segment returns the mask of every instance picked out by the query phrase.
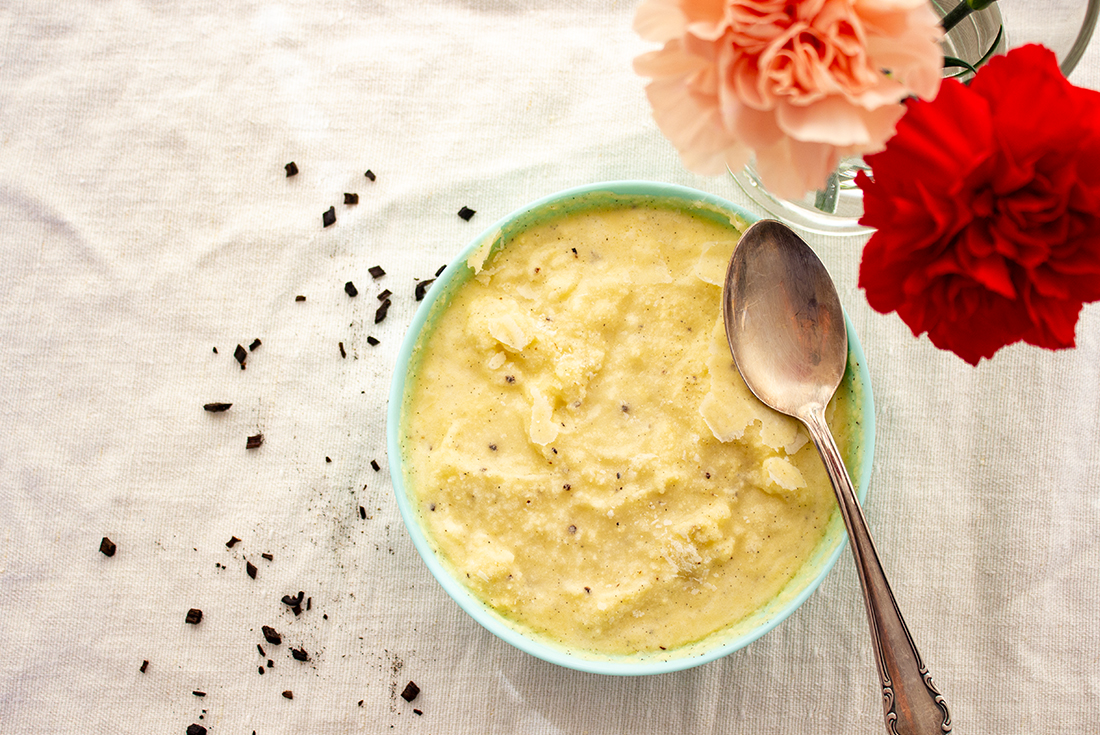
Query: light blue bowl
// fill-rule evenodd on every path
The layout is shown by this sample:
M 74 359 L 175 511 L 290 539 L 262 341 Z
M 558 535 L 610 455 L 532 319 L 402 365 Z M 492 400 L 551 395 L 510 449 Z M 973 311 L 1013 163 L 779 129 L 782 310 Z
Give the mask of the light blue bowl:
M 764 635 L 795 611 L 819 585 L 841 553 L 848 539 L 838 510 L 834 513 L 824 537 L 809 560 L 773 600 L 744 619 L 697 642 L 674 650 L 635 655 L 604 655 L 568 648 L 510 621 L 476 597 L 446 568 L 426 535 L 408 495 L 401 442 L 403 415 L 408 382 L 418 344 L 431 332 L 433 317 L 445 309 L 451 294 L 473 274 L 465 262 L 477 248 L 488 245 L 494 250 L 506 243 L 511 235 L 547 218 L 572 211 L 611 203 L 646 204 L 680 208 L 728 223 L 731 217 L 750 223 L 759 218 L 722 198 L 686 187 L 644 181 L 618 181 L 573 188 L 535 201 L 498 221 L 469 243 L 437 278 L 417 312 L 400 349 L 391 386 L 387 420 L 387 442 L 389 465 L 398 507 L 413 544 L 437 581 L 456 603 L 486 629 L 517 648 L 546 661 L 577 670 L 610 675 L 644 675 L 670 672 L 697 666 L 728 655 Z M 866 497 L 873 455 L 875 425 L 873 399 L 863 351 L 853 328 L 845 316 L 849 340 L 848 369 L 844 379 L 852 389 L 856 412 L 849 466 L 861 503 Z

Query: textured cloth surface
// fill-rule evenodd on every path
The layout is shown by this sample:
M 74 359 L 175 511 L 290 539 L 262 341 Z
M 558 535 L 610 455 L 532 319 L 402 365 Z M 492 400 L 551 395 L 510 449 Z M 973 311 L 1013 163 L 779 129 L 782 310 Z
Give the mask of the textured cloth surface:
M 0 6 L 0 613 L 0 728 L 6 733 L 182 733 L 195 722 L 213 733 L 881 733 L 881 705 L 857 578 L 848 552 L 809 602 L 767 636 L 725 659 L 683 672 L 644 678 L 611 678 L 563 669 L 520 653 L 477 626 L 436 585 L 405 534 L 392 494 L 384 442 L 388 390 L 401 340 L 415 310 L 414 289 L 486 226 L 527 202 L 568 187 L 607 180 L 646 179 L 690 185 L 750 206 L 731 179 L 691 176 L 653 123 L 631 59 L 649 48 L 631 29 L 635 3 L 462 0 L 181 3 L 126 0 L 14 3 Z M 1089 732 L 1100 718 L 1100 642 L 1095 624 L 1100 586 L 1100 307 L 1083 309 L 1076 350 L 1054 353 L 1016 345 L 975 369 L 910 334 L 898 318 L 872 313 L 855 285 L 861 241 L 809 237 L 832 272 L 867 355 L 877 409 L 876 457 L 867 516 L 908 624 L 950 705 L 958 733 Z M 1100 52 L 1094 44 L 1071 79 L 1090 88 L 1100 87 Z M 1056 16 L 1055 3 L 1006 3 L 1038 28 Z M 298 616 L 280 598 L 300 590 L 310 603 Z M 376 325 L 377 293 L 393 291 L 388 317 Z M 410 705 L 399 694 L 410 679 L 423 691 Z M 283 634 L 279 647 L 263 640 L 262 624 Z M 105 535 L 119 547 L 110 559 L 97 550 Z M 215 400 L 234 404 L 225 414 L 202 411 Z M 199 626 L 184 623 L 190 607 L 205 612 Z M 263 446 L 246 451 L 246 437 L 261 433 Z M 309 661 L 294 661 L 288 648 L 306 648 Z M 243 371 L 232 353 L 240 344 L 247 355 Z M 330 206 L 337 222 L 321 227 Z

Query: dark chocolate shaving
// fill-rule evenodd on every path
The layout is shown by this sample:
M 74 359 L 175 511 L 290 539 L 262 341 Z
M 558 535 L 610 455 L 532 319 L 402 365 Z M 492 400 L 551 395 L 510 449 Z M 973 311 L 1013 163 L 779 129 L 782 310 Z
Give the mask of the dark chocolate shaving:
M 377 295 L 377 299 L 380 301 L 384 301 L 388 299 L 393 294 L 388 288 Z
M 250 561 L 246 561 L 246 573 L 250 578 L 255 579 L 258 571 L 256 566 Z
M 249 436 L 246 441 L 246 449 L 252 449 L 260 447 L 264 441 L 264 437 L 262 433 L 253 436 Z
M 213 402 L 215 403 L 206 403 L 203 407 L 205 411 L 216 413 L 226 411 L 233 405 L 230 403 Z
M 230 540 L 226 542 L 226 548 L 232 548 L 242 540 L 234 535 Z
M 200 623 L 203 617 L 203 613 L 200 609 L 194 608 L 190 608 L 185 617 L 185 621 L 187 624 L 196 625 Z
M 188 726 L 187 731 L 186 730 L 187 735 L 207 735 L 207 729 L 201 725 L 197 724 L 192 724 Z
M 380 266 L 375 265 L 368 269 L 369 274 L 376 280 L 380 278 L 386 274 L 385 270 Z
M 273 555 L 270 553 L 263 553 L 262 552 L 261 557 L 269 561 L 273 561 Z
M 294 298 L 296 302 L 305 302 L 306 300 L 306 296 L 302 295 L 298 295 Z
M 372 336 L 368 336 L 366 340 L 368 344 L 372 346 L 376 346 L 380 343 L 378 339 Z
M 381 468 L 379 462 L 378 464 L 377 460 L 372 459 L 370 463 L 370 465 L 374 471 L 378 472 Z
M 248 354 L 244 347 L 242 345 L 238 344 L 235 349 L 234 354 L 235 358 L 242 366 L 247 358 Z
M 328 227 L 335 223 L 336 219 L 335 209 L 333 205 L 328 210 L 324 212 L 322 217 L 323 227 Z
M 392 302 L 389 299 L 380 304 L 375 313 L 375 324 L 381 323 L 386 317 L 388 309 Z
M 356 193 L 348 193 L 344 192 L 344 205 L 354 205 L 358 204 L 359 199 L 359 195 Z
M 103 537 L 99 549 L 101 553 L 108 557 L 112 557 L 115 555 L 117 548 L 116 544 L 107 537 Z
M 291 648 L 291 654 L 294 659 L 300 661 L 308 661 L 309 657 L 308 654 L 304 648 L 297 649 Z
M 339 342 L 338 344 L 340 353 L 342 358 L 346 358 L 348 356 L 347 355 L 343 342 Z
M 281 693 L 284 698 L 292 700 L 293 698 L 293 692 L 290 690 L 286 690 Z
M 372 171 L 368 169 L 365 173 L 365 177 L 372 182 L 376 180 L 376 175 Z
M 410 702 L 416 699 L 420 692 L 420 688 L 412 681 L 409 681 L 403 690 L 400 695 L 405 701 Z
M 458 212 L 458 216 L 465 220 L 465 221 L 469 221 L 476 213 L 476 211 L 471 209 L 467 206 L 463 206 Z
M 149 664 L 149 660 L 143 660 L 143 661 L 140 667 L 139 666 L 139 671 L 142 673 L 146 673 Z
M 415 300 L 420 302 L 424 298 L 429 287 L 433 284 L 436 279 L 431 279 L 425 280 L 417 283 L 415 289 Z
M 435 273 L 434 276 L 437 277 L 442 274 L 445 269 L 448 267 L 445 263 L 444 265 L 440 266 Z
M 197 697 L 205 697 L 206 693 L 202 691 L 197 690 L 193 690 L 192 694 Z
M 353 282 L 349 281 L 345 283 L 344 289 L 349 297 L 355 297 L 358 295 L 358 291 Z
M 281 635 L 270 626 L 264 625 L 261 629 L 265 639 L 269 644 L 276 645 L 281 645 Z
M 292 161 L 286 164 L 284 168 L 285 168 L 287 177 L 291 177 L 296 175 L 299 171 L 296 163 Z
M 262 343 L 260 339 L 256 337 L 249 346 L 249 351 L 255 351 Z
M 365 520 L 366 518 L 366 512 L 364 507 L 360 505 L 359 508 L 359 512 L 361 519 Z

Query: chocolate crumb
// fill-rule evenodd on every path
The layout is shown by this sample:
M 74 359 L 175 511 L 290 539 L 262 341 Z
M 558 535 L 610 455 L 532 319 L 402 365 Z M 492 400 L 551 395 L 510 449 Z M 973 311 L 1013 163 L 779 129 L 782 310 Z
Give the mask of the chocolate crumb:
M 477 212 L 466 206 L 463 206 L 458 212 L 458 216 L 465 220 L 465 221 L 469 221 L 474 215 Z
M 312 605 L 311 602 L 311 597 L 306 599 L 306 610 L 311 610 Z
M 388 289 L 386 289 L 377 295 L 377 299 L 380 301 L 384 301 L 388 299 L 393 293 Z
M 252 449 L 260 447 L 264 441 L 264 437 L 262 433 L 253 436 L 249 436 L 246 441 L 246 449 Z
M 113 557 L 115 554 L 118 546 L 107 537 L 103 537 L 99 549 L 101 553 L 108 557 Z
M 246 561 L 246 572 L 250 578 L 255 579 L 257 572 L 257 568 L 251 561 Z
M 378 339 L 372 336 L 368 336 L 367 339 L 368 344 L 372 346 L 376 346 L 380 343 Z
M 323 213 L 322 217 L 323 227 L 328 227 L 335 223 L 336 219 L 335 209 L 332 205 L 328 210 Z
M 233 535 L 229 541 L 225 544 L 227 548 L 232 548 L 238 543 L 242 540 Z
M 291 177 L 297 175 L 299 171 L 297 166 L 295 162 L 291 161 L 285 165 L 286 175 L 287 177 Z
M 420 692 L 420 688 L 412 681 L 409 681 L 403 690 L 400 696 L 408 702 L 414 701 Z
M 435 279 L 434 278 L 418 282 L 415 288 L 415 301 L 422 301 L 429 287 L 434 283 Z
M 331 461 L 332 461 L 330 457 L 326 456 L 325 458 L 325 462 L 327 463 L 331 463 Z
M 413 713 L 419 716 L 422 716 L 423 714 L 422 710 L 418 709 L 413 709 Z
M 262 343 L 260 339 L 256 337 L 249 346 L 249 351 L 255 351 Z
M 206 403 L 203 407 L 205 411 L 216 413 L 228 410 L 233 405 L 230 403 L 220 403 L 216 402 L 214 403 Z
M 205 697 L 206 693 L 202 691 L 201 691 L 196 690 L 192 692 L 192 694 L 197 697 Z
M 258 666 L 258 671 L 259 675 L 263 675 L 265 674 L 265 670 L 263 666 L 261 665 L 262 666 Z
M 198 724 L 192 724 L 188 726 L 187 731 L 186 730 L 187 735 L 206 735 L 208 729 Z
M 264 624 L 261 629 L 265 639 L 269 643 L 273 645 L 281 645 L 281 635 L 271 627 Z
M 358 702 L 358 706 L 361 707 L 363 706 L 364 700 L 359 700 Z
M 349 281 L 345 283 L 344 289 L 349 297 L 355 297 L 358 295 L 358 291 L 353 282 Z
M 354 205 L 358 204 L 359 199 L 359 195 L 356 193 L 348 193 L 344 192 L 344 205 Z
M 213 354 L 218 354 L 218 351 L 216 346 L 212 347 Z
M 385 270 L 380 266 L 375 265 L 368 269 L 369 274 L 376 280 L 380 278 L 386 274 Z
M 267 662 L 267 668 L 269 669 L 274 668 L 274 661 L 270 659 Z
M 242 365 L 244 364 L 248 353 L 242 345 L 238 344 L 235 349 L 234 354 L 235 359 Z
M 375 324 L 382 322 L 386 317 L 391 301 L 386 299 L 377 309 L 375 315 Z
M 269 553 L 263 553 L 262 552 L 261 557 L 269 561 L 273 561 L 273 555 Z
M 378 472 L 381 468 L 379 462 L 378 464 L 377 460 L 372 459 L 370 463 L 370 465 L 374 471 Z
M 304 648 L 298 649 L 292 648 L 290 649 L 293 659 L 300 661 L 308 661 L 309 657 L 308 654 Z
M 262 645 L 257 643 L 256 646 L 258 651 L 261 656 L 261 658 L 265 658 L 266 654 L 262 646 Z
M 297 302 L 305 302 L 306 300 L 306 296 L 302 295 L 296 295 L 295 300 Z
M 435 277 L 437 277 L 443 273 L 447 266 L 445 263 L 444 265 L 439 267 L 435 273 Z
M 372 182 L 376 180 L 376 175 L 372 171 L 368 169 L 365 173 L 365 177 Z
M 146 673 L 149 664 L 149 660 L 144 660 L 139 668 L 140 673 Z
M 291 690 L 286 690 L 282 692 L 282 696 L 287 699 L 293 699 L 293 694 Z
M 338 345 L 341 356 L 344 359 L 346 359 L 347 355 L 343 342 L 339 342 Z
M 366 512 L 364 507 L 360 505 L 359 508 L 359 512 L 361 519 L 365 520 L 366 518 Z
M 195 608 L 190 608 L 185 617 L 185 621 L 187 624 L 196 625 L 200 623 L 204 613 L 199 609 Z

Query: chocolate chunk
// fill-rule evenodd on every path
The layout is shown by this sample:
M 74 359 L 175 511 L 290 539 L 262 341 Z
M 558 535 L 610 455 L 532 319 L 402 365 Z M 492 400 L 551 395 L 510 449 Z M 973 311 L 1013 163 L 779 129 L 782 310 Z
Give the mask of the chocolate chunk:
M 409 681 L 403 690 L 400 696 L 408 702 L 414 701 L 420 692 L 420 688 L 412 681 Z
M 204 613 L 199 609 L 195 608 L 190 608 L 185 617 L 185 621 L 187 624 L 196 625 L 200 623 Z
M 370 465 L 374 471 L 378 472 L 381 468 L 379 463 L 375 460 L 371 459 Z
M 143 661 L 139 669 L 140 672 L 144 674 L 147 670 L 149 664 L 149 660 L 143 660 Z
M 197 697 L 205 697 L 206 693 L 202 691 L 194 690 L 192 694 Z
M 242 345 L 238 344 L 235 349 L 234 354 L 235 359 L 242 365 L 244 364 L 248 354 L 244 347 Z
M 226 542 L 226 548 L 232 548 L 242 540 L 234 535 L 230 540 Z
M 261 644 L 255 644 L 257 645 L 257 649 L 261 658 L 265 658 L 266 657 L 266 653 L 263 648 Z
M 302 295 L 298 295 L 294 298 L 296 302 L 305 302 L 306 300 L 306 296 Z
M 263 666 L 261 665 L 262 666 L 258 666 L 258 671 L 259 675 L 263 675 L 265 674 L 265 670 Z
M 212 349 L 212 350 L 214 354 L 218 354 L 218 351 L 216 346 L 215 345 Z
M 413 713 L 419 716 L 422 716 L 423 714 L 422 710 L 418 709 L 413 709 Z
M 327 211 L 323 213 L 322 219 L 323 223 L 323 227 L 328 227 L 335 223 L 336 219 L 335 208 L 331 206 Z
M 260 339 L 256 337 L 249 346 L 249 351 L 255 351 L 262 343 Z
M 115 555 L 117 548 L 116 544 L 107 537 L 103 537 L 99 549 L 101 553 L 108 557 L 112 557 Z
M 386 317 L 388 309 L 391 304 L 391 300 L 386 300 L 377 308 L 375 315 L 375 324 L 382 322 Z
M 264 624 L 261 629 L 265 639 L 269 644 L 276 645 L 281 645 L 281 635 L 271 627 Z
M 353 282 L 349 281 L 345 283 L 344 289 L 349 297 L 355 297 L 358 295 L 358 291 Z
M 465 220 L 465 221 L 469 221 L 474 215 L 476 211 L 471 209 L 464 205 L 458 212 L 458 216 Z
M 373 181 L 372 182 L 376 180 L 376 176 L 372 171 L 368 169 L 365 173 L 365 177 L 371 181 Z
M 358 204 L 359 199 L 359 195 L 356 193 L 344 193 L 344 205 L 354 205 Z
M 214 403 L 206 403 L 203 407 L 205 411 L 216 413 L 226 411 L 233 405 L 230 403 L 224 403 L 216 402 Z
M 250 578 L 255 579 L 257 572 L 257 568 L 251 561 L 246 561 L 246 572 Z
M 262 552 L 261 557 L 269 561 L 273 561 L 273 555 L 269 553 L 263 553 Z
M 433 276 L 437 277 L 441 275 L 447 267 L 446 263 L 444 265 L 439 267 Z
M 199 724 L 192 724 L 187 727 L 186 735 L 207 735 L 207 729 Z
M 388 288 L 377 295 L 377 299 L 380 301 L 384 301 L 388 299 L 393 294 Z
M 415 301 L 422 301 L 429 287 L 433 284 L 436 279 L 435 278 L 418 282 L 415 288 Z
M 246 441 L 246 449 L 252 449 L 260 447 L 264 441 L 264 437 L 262 433 L 253 436 L 249 436 Z
M 292 648 L 290 649 L 292 656 L 295 660 L 302 661 L 308 661 L 309 657 L 304 647 L 299 649 Z
M 368 336 L 367 339 L 367 343 L 372 346 L 376 346 L 380 343 L 378 339 L 372 336 Z
M 346 359 L 347 355 L 343 342 L 339 342 L 338 344 L 339 350 L 341 357 Z
M 282 692 L 282 696 L 287 699 L 293 699 L 293 694 L 291 690 L 286 690 Z
M 376 265 L 368 269 L 369 274 L 376 280 L 380 278 L 386 274 L 385 270 L 380 266 Z
M 284 168 L 285 168 L 287 177 L 291 177 L 297 175 L 299 172 L 295 162 L 292 161 L 286 164 Z
M 366 518 L 366 512 L 364 507 L 360 505 L 359 508 L 359 512 L 361 519 L 365 520 Z
M 331 461 L 332 461 L 330 457 L 326 456 L 325 459 L 326 463 L 331 463 Z

